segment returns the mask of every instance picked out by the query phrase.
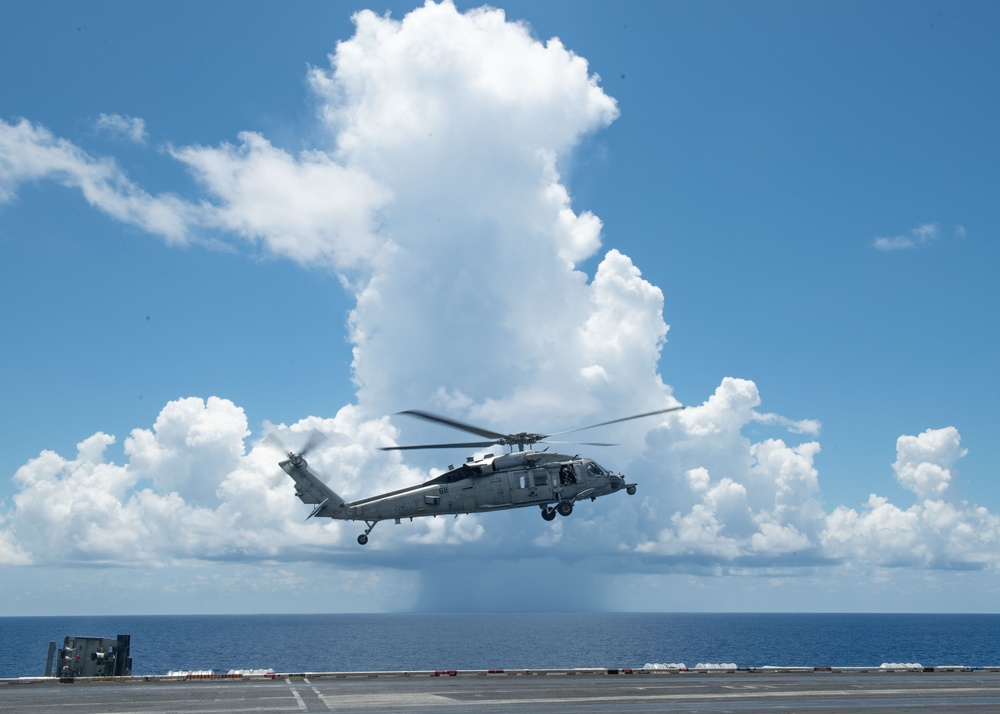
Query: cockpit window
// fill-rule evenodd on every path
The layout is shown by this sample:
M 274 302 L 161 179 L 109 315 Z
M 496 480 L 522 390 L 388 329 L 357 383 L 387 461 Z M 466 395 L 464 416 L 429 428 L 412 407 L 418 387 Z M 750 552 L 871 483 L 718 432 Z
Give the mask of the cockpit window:
M 588 462 L 587 468 L 590 473 L 591 477 L 600 477 L 604 475 L 604 470 L 595 462 Z

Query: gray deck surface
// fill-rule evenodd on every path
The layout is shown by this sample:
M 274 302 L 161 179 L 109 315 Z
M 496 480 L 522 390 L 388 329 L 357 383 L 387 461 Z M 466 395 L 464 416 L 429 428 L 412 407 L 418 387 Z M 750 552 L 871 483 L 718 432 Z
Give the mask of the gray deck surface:
M 581 712 L 852 712 L 888 714 L 907 712 L 1000 712 L 1000 671 L 975 670 L 966 672 L 840 672 L 784 673 L 762 672 L 642 674 L 562 674 L 454 676 L 377 676 L 278 675 L 273 679 L 142 680 L 11 683 L 0 687 L 0 710 L 3 714 L 65 712 L 80 714 L 103 712 L 187 712 L 191 713 L 268 712 L 525 712 L 556 713 Z

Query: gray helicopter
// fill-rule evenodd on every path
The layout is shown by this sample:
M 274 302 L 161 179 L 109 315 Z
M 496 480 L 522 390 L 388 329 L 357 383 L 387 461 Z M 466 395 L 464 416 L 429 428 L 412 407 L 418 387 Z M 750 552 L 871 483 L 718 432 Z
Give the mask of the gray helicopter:
M 315 506 L 307 519 L 318 516 L 341 520 L 364 521 L 368 528 L 356 539 L 361 546 L 367 544 L 370 532 L 380 521 L 392 519 L 399 524 L 403 518 L 475 513 L 533 506 L 540 507 L 542 518 L 550 522 L 558 514 L 568 516 L 573 512 L 575 503 L 624 490 L 632 496 L 638 484 L 626 482 L 624 475 L 611 473 L 591 459 L 573 455 L 524 449 L 539 443 L 559 444 L 572 443 L 593 446 L 613 446 L 598 442 L 546 442 L 548 438 L 678 410 L 680 405 L 551 434 L 527 433 L 503 434 L 419 410 L 408 410 L 400 413 L 484 437 L 485 441 L 386 447 L 382 451 L 507 446 L 508 453 L 498 456 L 489 453 L 478 459 L 469 457 L 465 463 L 421 484 L 346 503 L 310 470 L 304 456 L 325 437 L 313 438 L 297 453 L 290 451 L 279 465 L 295 482 L 296 495 L 302 502 Z

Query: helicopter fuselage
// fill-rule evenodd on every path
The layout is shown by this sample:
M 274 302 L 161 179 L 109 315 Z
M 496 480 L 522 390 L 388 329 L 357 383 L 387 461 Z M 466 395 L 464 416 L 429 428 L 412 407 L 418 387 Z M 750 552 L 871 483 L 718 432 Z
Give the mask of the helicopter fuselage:
M 550 452 L 519 451 L 499 456 L 488 455 L 480 459 L 473 459 L 419 485 L 350 502 L 343 500 L 310 471 L 304 459 L 292 453 L 279 466 L 296 481 L 296 494 L 303 502 L 316 505 L 311 516 L 323 516 L 335 519 L 365 521 L 369 528 L 357 540 L 362 544 L 366 543 L 368 534 L 377 522 L 392 519 L 399 523 L 404 518 L 473 513 L 532 506 L 540 507 L 545 520 L 552 520 L 556 513 L 569 516 L 576 502 L 610 494 L 623 489 L 633 494 L 637 484 L 626 483 L 624 477 L 605 470 L 592 459 Z

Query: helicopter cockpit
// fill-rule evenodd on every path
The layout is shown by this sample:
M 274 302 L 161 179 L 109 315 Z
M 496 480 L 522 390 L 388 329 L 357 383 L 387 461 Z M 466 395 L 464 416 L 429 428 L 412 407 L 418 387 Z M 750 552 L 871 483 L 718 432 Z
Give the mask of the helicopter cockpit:
M 609 473 L 600 466 L 595 461 L 587 461 L 586 467 L 590 478 L 598 478 L 605 477 Z

